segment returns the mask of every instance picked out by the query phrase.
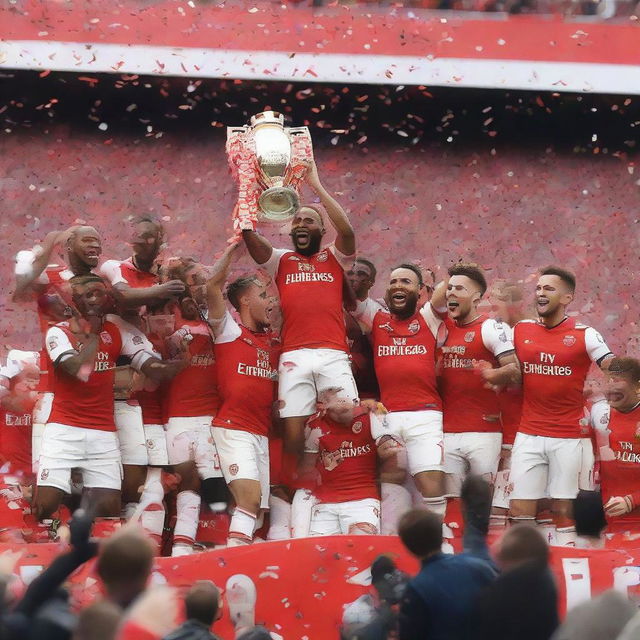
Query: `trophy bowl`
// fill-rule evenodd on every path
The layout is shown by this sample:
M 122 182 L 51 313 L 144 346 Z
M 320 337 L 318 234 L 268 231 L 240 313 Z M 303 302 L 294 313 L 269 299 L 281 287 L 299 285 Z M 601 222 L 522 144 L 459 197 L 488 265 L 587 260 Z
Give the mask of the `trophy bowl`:
M 275 186 L 269 188 L 262 192 L 258 199 L 258 204 L 261 211 L 261 219 L 273 222 L 285 222 L 291 219 L 295 214 L 299 208 L 300 204 L 298 195 L 295 190 L 289 187 L 281 186 Z

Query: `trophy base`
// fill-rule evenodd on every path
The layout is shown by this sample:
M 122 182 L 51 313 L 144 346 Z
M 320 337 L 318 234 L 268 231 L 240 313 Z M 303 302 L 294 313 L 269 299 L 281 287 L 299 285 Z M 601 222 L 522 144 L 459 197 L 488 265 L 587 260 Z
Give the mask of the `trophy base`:
M 294 189 L 282 186 L 275 186 L 265 190 L 259 197 L 258 204 L 261 211 L 259 218 L 264 221 L 279 223 L 285 222 L 293 218 L 300 206 L 298 195 Z

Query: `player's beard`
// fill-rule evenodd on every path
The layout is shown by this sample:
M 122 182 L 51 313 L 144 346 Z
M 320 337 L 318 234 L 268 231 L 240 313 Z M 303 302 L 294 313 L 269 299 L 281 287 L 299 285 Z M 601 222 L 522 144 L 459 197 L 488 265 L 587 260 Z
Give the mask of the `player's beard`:
M 309 240 L 307 245 L 303 247 L 299 247 L 295 236 L 292 236 L 294 247 L 297 253 L 309 257 L 319 252 L 322 236 L 320 233 L 309 233 Z
M 417 292 L 408 292 L 406 295 L 406 299 L 404 305 L 400 308 L 396 308 L 392 299 L 388 292 L 385 294 L 385 301 L 390 312 L 401 319 L 405 319 L 414 315 L 416 311 L 419 295 Z

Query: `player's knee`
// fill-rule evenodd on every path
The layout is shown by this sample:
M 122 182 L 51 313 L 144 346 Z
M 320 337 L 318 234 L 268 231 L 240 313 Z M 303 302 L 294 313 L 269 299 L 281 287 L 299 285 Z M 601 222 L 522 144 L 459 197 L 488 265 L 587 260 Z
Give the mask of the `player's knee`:
M 361 522 L 357 523 L 354 523 L 349 526 L 348 533 L 350 535 L 376 535 L 379 533 L 378 529 L 374 524 L 366 522 Z

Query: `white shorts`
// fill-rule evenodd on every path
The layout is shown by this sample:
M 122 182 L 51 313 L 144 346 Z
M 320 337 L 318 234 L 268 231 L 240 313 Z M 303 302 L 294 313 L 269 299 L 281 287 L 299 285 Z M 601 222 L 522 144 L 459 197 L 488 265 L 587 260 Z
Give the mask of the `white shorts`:
M 307 416 L 315 413 L 318 394 L 329 389 L 338 389 L 340 395 L 356 402 L 358 398 L 358 392 L 355 383 L 348 354 L 335 349 L 309 349 L 305 348 L 281 353 L 279 368 L 279 400 L 281 417 Z
M 459 497 L 462 484 L 468 474 L 483 476 L 489 483 L 494 484 L 500 458 L 502 439 L 502 433 L 467 432 L 469 433 L 444 433 L 444 441 L 446 484 L 446 497 Z
M 425 471 L 444 471 L 444 450 L 442 418 L 442 412 L 434 410 L 424 410 L 420 411 L 405 411 L 388 413 L 381 422 L 380 428 L 375 428 L 372 434 L 378 443 L 384 436 L 390 436 L 405 445 L 407 454 L 407 468 L 412 476 Z
M 311 517 L 310 536 L 369 534 L 378 534 L 380 530 L 380 500 L 371 498 L 337 503 L 318 503 L 313 508 Z
M 548 497 L 555 499 L 574 499 L 578 492 L 579 475 L 582 464 L 583 445 L 579 438 L 555 438 L 518 433 L 513 446 L 511 466 L 511 480 L 513 487 L 511 499 L 533 500 Z
M 40 456 L 42 436 L 45 426 L 48 421 L 51 412 L 54 395 L 50 392 L 45 392 L 40 394 L 33 410 L 32 417 L 32 470 L 37 474 L 38 462 Z
M 164 426 L 160 424 L 144 424 L 143 426 L 148 458 L 148 464 L 152 466 L 167 466 L 169 463 L 166 436 Z
M 218 456 L 211 432 L 211 416 L 202 416 L 198 417 L 170 417 L 166 427 L 166 436 L 169 464 L 174 465 L 190 461 L 195 461 L 201 479 L 205 479 L 222 477 Z
M 122 461 L 122 465 L 129 465 L 144 466 L 148 465 L 148 457 L 144 429 L 142 419 L 142 412 L 139 405 L 130 405 L 126 400 L 116 400 L 114 403 L 114 418 L 120 444 Z
M 82 472 L 84 487 L 121 490 L 122 469 L 119 443 L 117 433 L 52 423 L 48 423 L 45 428 L 42 441 L 42 451 L 39 461 L 38 486 L 55 487 L 67 493 L 71 493 L 71 470 L 77 468 Z
M 214 426 L 211 430 L 218 454 L 221 469 L 227 485 L 237 479 L 245 479 L 257 481 L 261 484 L 261 508 L 265 509 L 269 508 L 270 483 L 269 468 L 269 453 L 267 437 L 244 431 Z
M 595 491 L 594 470 L 595 459 L 593 443 L 590 438 L 581 438 L 582 448 L 582 463 L 579 474 L 579 489 L 586 491 Z

